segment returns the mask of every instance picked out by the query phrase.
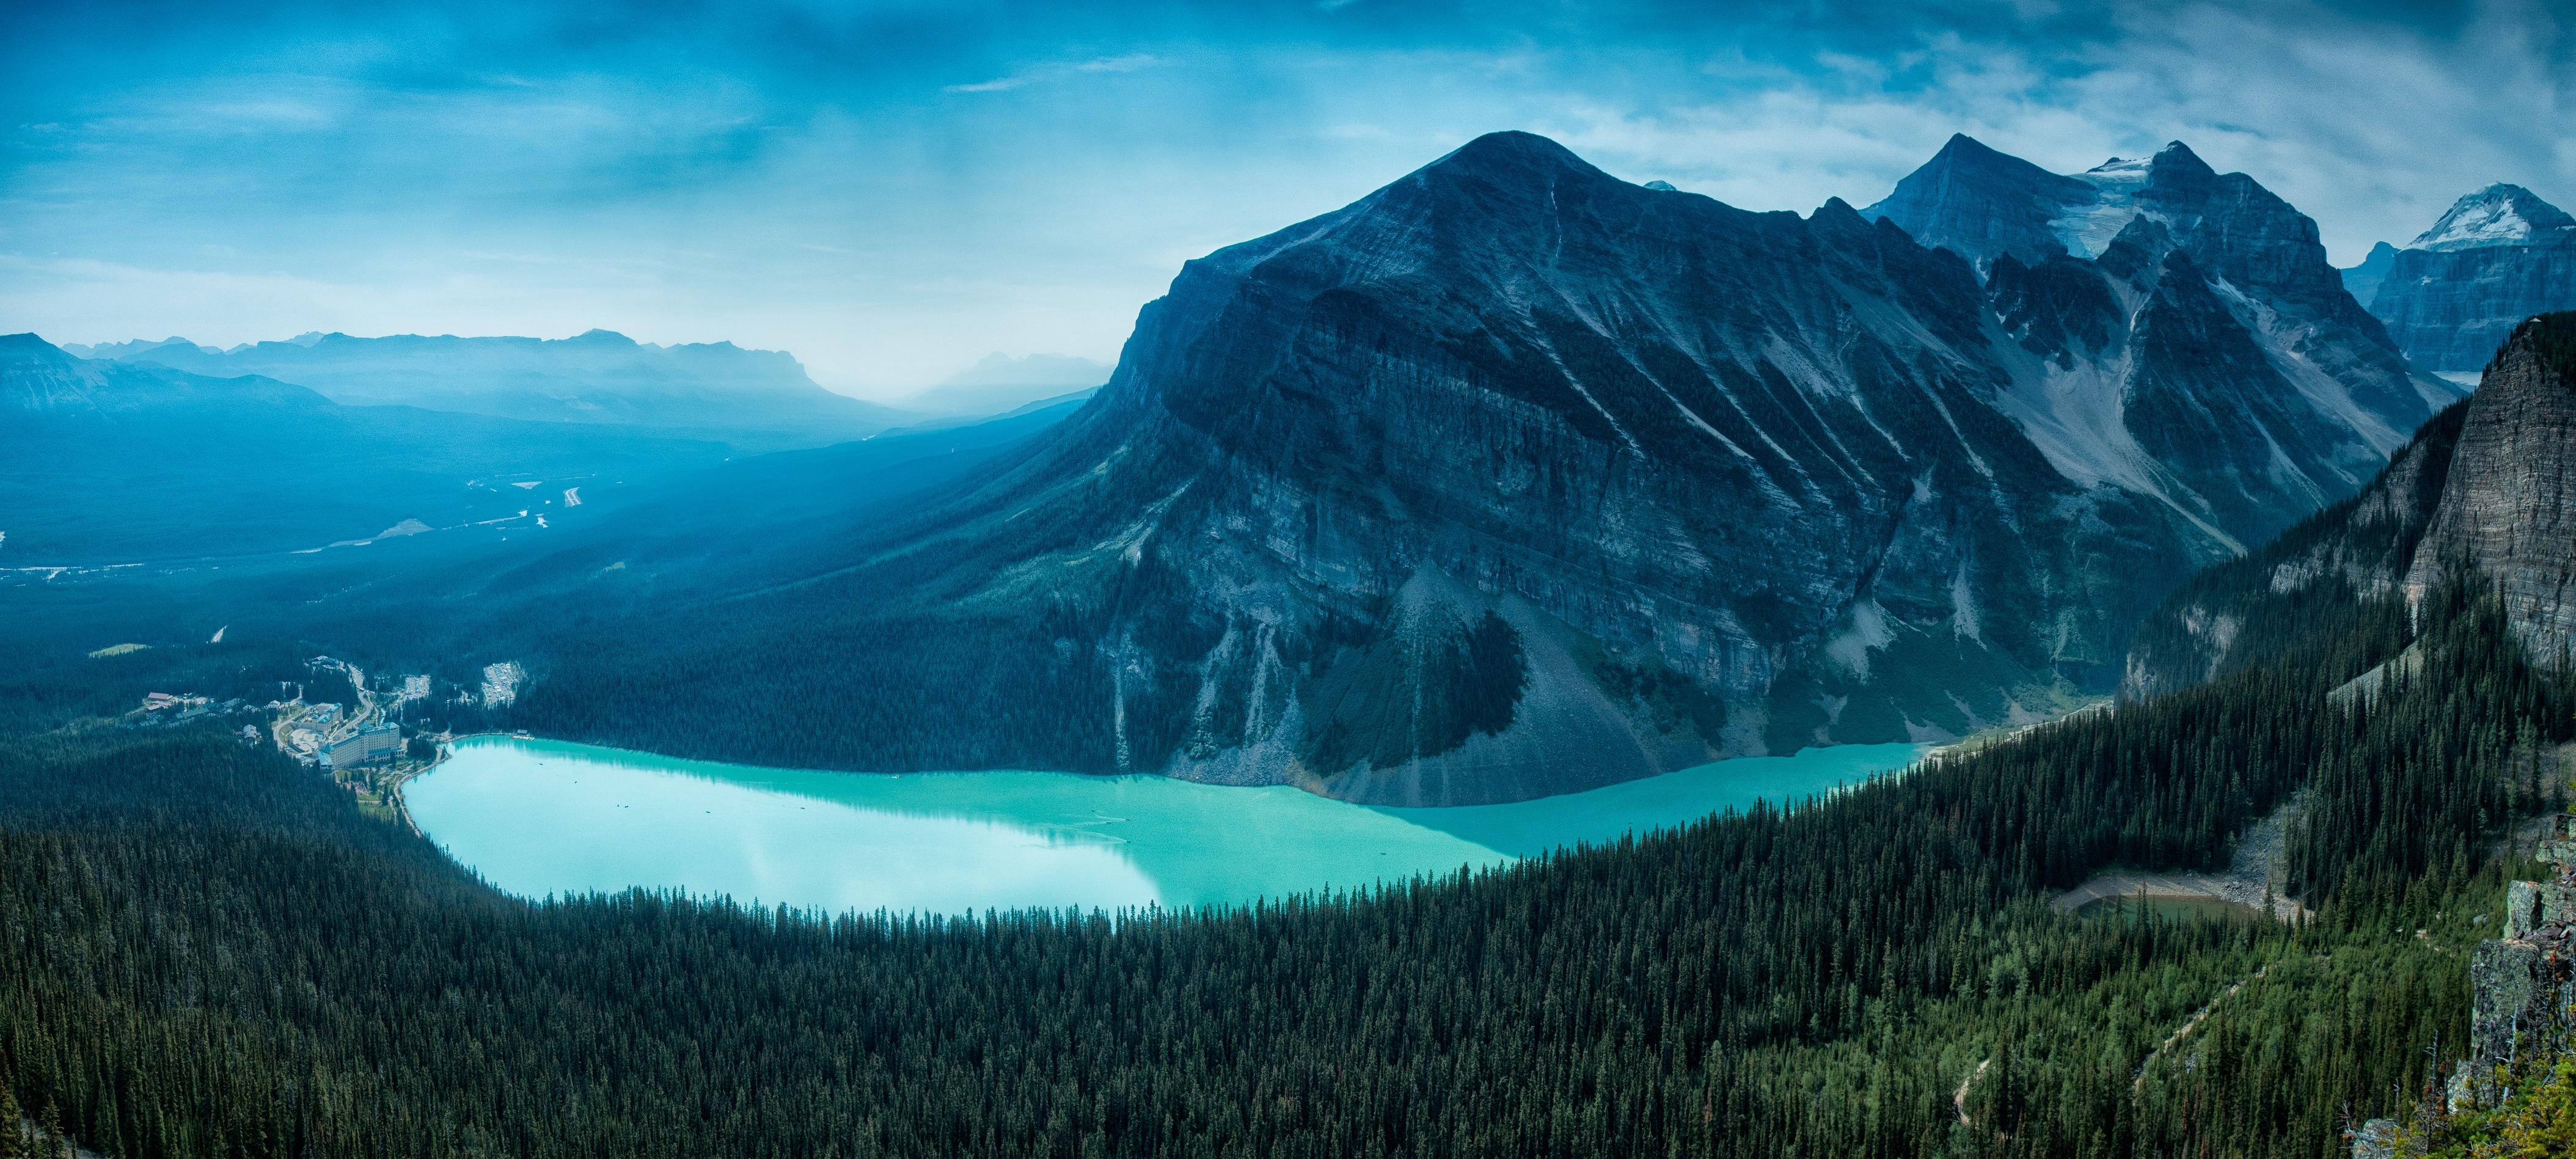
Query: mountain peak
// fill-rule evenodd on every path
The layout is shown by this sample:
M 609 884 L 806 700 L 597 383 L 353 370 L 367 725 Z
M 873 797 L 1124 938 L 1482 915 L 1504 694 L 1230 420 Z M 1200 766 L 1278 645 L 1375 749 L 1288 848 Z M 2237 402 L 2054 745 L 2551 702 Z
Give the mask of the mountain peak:
M 31 332 L 0 335 L 0 358 L 12 362 L 67 360 L 70 356 L 59 348 Z
M 1541 157 L 1579 162 L 1575 154 L 1561 144 L 1545 136 L 1521 130 L 1501 130 L 1482 134 L 1453 151 L 1444 160 L 1476 160 L 1496 158 Z
M 1994 167 L 2015 170 L 2040 168 L 2026 160 L 1997 150 L 1964 133 L 1954 133 L 1926 165 Z
M 2376 242 L 2360 264 L 2340 271 L 2341 279 L 2347 291 L 2361 304 L 2368 306 L 2385 280 L 2396 259 L 2398 250 L 2385 240 Z
M 2537 232 L 2576 227 L 2576 219 L 2521 186 L 2498 182 L 2460 198 L 2431 228 L 2410 243 L 2409 248 L 2440 251 L 2523 244 Z
M 1935 156 L 1900 181 L 1888 197 L 1860 212 L 1866 217 L 1892 220 L 1924 245 L 1946 247 L 1982 265 L 1998 254 L 2009 253 L 2025 264 L 2037 265 L 2067 248 L 2051 224 L 2071 206 L 2091 200 L 2095 193 L 2087 182 L 2051 173 L 2035 164 L 1998 151 L 1964 134 L 1954 134 Z
M 2174 164 L 2195 167 L 2202 170 L 2210 170 L 2210 166 L 2183 142 L 2176 140 L 2168 142 L 2155 156 L 2154 162 L 2158 164 Z
M 1417 171 L 1423 175 L 1467 174 L 1490 179 L 1505 179 L 1537 173 L 1568 171 L 1597 174 L 1599 170 L 1553 139 L 1525 131 L 1509 130 L 1484 134 Z

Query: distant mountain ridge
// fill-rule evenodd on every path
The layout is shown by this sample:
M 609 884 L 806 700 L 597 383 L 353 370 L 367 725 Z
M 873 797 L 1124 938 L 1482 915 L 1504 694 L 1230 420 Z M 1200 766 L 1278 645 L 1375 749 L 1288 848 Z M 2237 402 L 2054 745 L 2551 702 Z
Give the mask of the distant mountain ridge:
M 947 502 L 846 545 L 847 566 L 729 608 L 723 643 L 675 644 L 643 660 L 584 655 L 532 695 L 532 712 L 614 741 L 628 722 L 708 755 L 871 768 L 1051 767 L 1302 785 L 1351 800 L 1456 805 L 1571 791 L 1737 754 L 1832 741 L 1935 739 L 2049 710 L 2067 692 L 2116 675 L 2130 628 L 2197 563 L 2226 556 L 2358 487 L 2453 390 L 2410 374 L 2383 329 L 2345 293 L 2308 220 L 2242 175 L 2217 175 L 2183 148 L 2061 179 L 1961 139 L 1874 220 L 1836 199 L 1803 219 L 1620 182 L 1543 137 L 1487 135 L 1344 208 L 1192 262 L 1142 314 L 1112 380 L 1090 404 Z M 660 697 L 618 673 L 642 665 L 697 671 L 784 649 L 830 656 L 830 687 L 879 687 L 835 734 L 736 727 L 756 710 Z
M 264 378 L 248 376 L 216 380 L 193 375 L 165 374 L 116 362 L 79 359 L 31 334 L 0 335 L 0 410 L 52 417 L 94 417 L 168 408 L 230 409 L 275 407 L 290 410 L 315 410 L 327 406 L 330 400 L 309 389 Z
M 2576 219 L 2521 186 L 2498 183 L 2464 196 L 2404 249 L 2391 251 L 2376 271 L 2365 261 L 2355 288 L 2413 362 L 2423 369 L 2462 377 L 2483 368 L 2521 321 L 2538 314 L 2576 308 Z
M 344 405 L 392 405 L 543 421 L 643 426 L 726 438 L 764 449 L 864 438 L 912 417 L 905 412 L 834 393 L 815 384 L 793 357 L 782 352 L 744 349 L 727 342 L 665 346 L 641 344 L 613 331 L 593 330 L 568 339 L 400 335 L 364 339 L 336 333 L 215 350 L 178 339 L 100 346 L 93 352 L 116 361 L 153 364 L 215 377 L 255 374 L 312 388 Z
M 342 406 L 311 389 L 258 376 L 208 377 L 149 362 L 80 359 L 28 333 L 0 338 L 0 567 L 32 568 L 197 559 L 309 550 L 366 538 L 414 517 L 436 525 L 532 523 L 567 486 L 602 486 L 664 470 L 720 461 L 726 448 L 716 443 L 589 425 L 533 422 L 387 406 Z

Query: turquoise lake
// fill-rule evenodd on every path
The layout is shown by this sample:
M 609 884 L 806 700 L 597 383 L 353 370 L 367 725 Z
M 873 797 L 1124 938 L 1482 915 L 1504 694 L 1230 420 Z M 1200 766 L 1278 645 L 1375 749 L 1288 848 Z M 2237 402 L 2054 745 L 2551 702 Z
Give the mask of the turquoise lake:
M 1685 824 L 1717 811 L 1822 794 L 1907 766 L 1928 750 L 1905 744 L 1816 747 L 1789 757 L 1730 760 L 1603 789 L 1513 804 L 1438 809 L 1359 807 L 1285 787 L 1219 787 L 1147 776 L 1097 777 L 1031 772 L 859 774 L 733 766 L 548 741 L 485 736 L 458 743 L 452 757 L 405 787 L 411 816 L 449 855 L 503 890 L 529 898 L 649 887 L 814 909 L 946 913 L 1027 907 L 1103 909 L 1229 904 L 1496 865 L 1561 847 Z

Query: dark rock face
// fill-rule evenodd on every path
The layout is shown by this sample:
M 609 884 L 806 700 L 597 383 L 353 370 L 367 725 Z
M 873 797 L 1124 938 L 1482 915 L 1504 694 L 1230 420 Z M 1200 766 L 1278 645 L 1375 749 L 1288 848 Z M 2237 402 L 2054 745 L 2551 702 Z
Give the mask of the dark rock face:
M 2376 327 L 2345 295 L 2306 223 L 2248 182 L 2160 158 L 2149 202 L 2102 260 L 2003 245 L 1971 262 L 1833 201 L 1806 219 L 1625 184 L 1540 137 L 1496 133 L 1340 211 L 1192 262 L 1142 317 L 1114 378 L 1080 417 L 866 566 L 934 615 L 1008 617 L 1040 600 L 1068 609 L 1057 655 L 1099 655 L 1117 767 L 1239 783 L 1287 782 L 1370 803 L 1463 804 L 1577 790 L 1733 754 L 1814 743 L 1952 735 L 2044 705 L 2070 674 L 2112 671 L 2130 625 L 2190 568 L 2352 489 L 2432 408 Z M 1920 204 L 1970 199 L 1988 238 L 2022 229 L 1978 175 L 2074 194 L 1954 142 L 1950 177 L 1912 184 Z
M 2454 569 L 2465 565 L 2500 584 L 2515 633 L 2543 660 L 2565 660 L 2576 643 L 2576 381 L 2568 358 L 2551 358 L 2551 347 L 2576 348 L 2576 312 L 2537 317 L 2519 327 L 2486 371 L 2461 433 L 2441 502 L 2407 582 L 2416 593 L 2428 590 Z
M 2369 306 L 2387 325 L 2392 336 L 2418 368 L 2439 372 L 2475 372 L 2486 365 L 2517 324 L 2538 313 L 2576 308 L 2576 220 L 2517 185 L 2496 185 L 2463 198 L 2433 228 L 2393 256 Z

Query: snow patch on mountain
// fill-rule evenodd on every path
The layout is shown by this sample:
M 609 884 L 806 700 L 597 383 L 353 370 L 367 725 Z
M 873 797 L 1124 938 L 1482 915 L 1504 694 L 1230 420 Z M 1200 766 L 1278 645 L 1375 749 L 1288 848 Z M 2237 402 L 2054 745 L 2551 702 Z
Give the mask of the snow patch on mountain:
M 2413 241 L 2408 248 L 2447 251 L 2528 243 L 2537 232 L 2576 228 L 2576 219 L 2519 186 L 2499 183 L 2460 198 L 2430 229 Z
M 2114 158 L 2075 177 L 2095 188 L 2094 199 L 2068 204 L 2050 223 L 2051 230 L 2072 255 L 2090 260 L 2099 258 L 2126 225 L 2142 212 L 2135 196 L 2148 182 L 2152 160 Z

